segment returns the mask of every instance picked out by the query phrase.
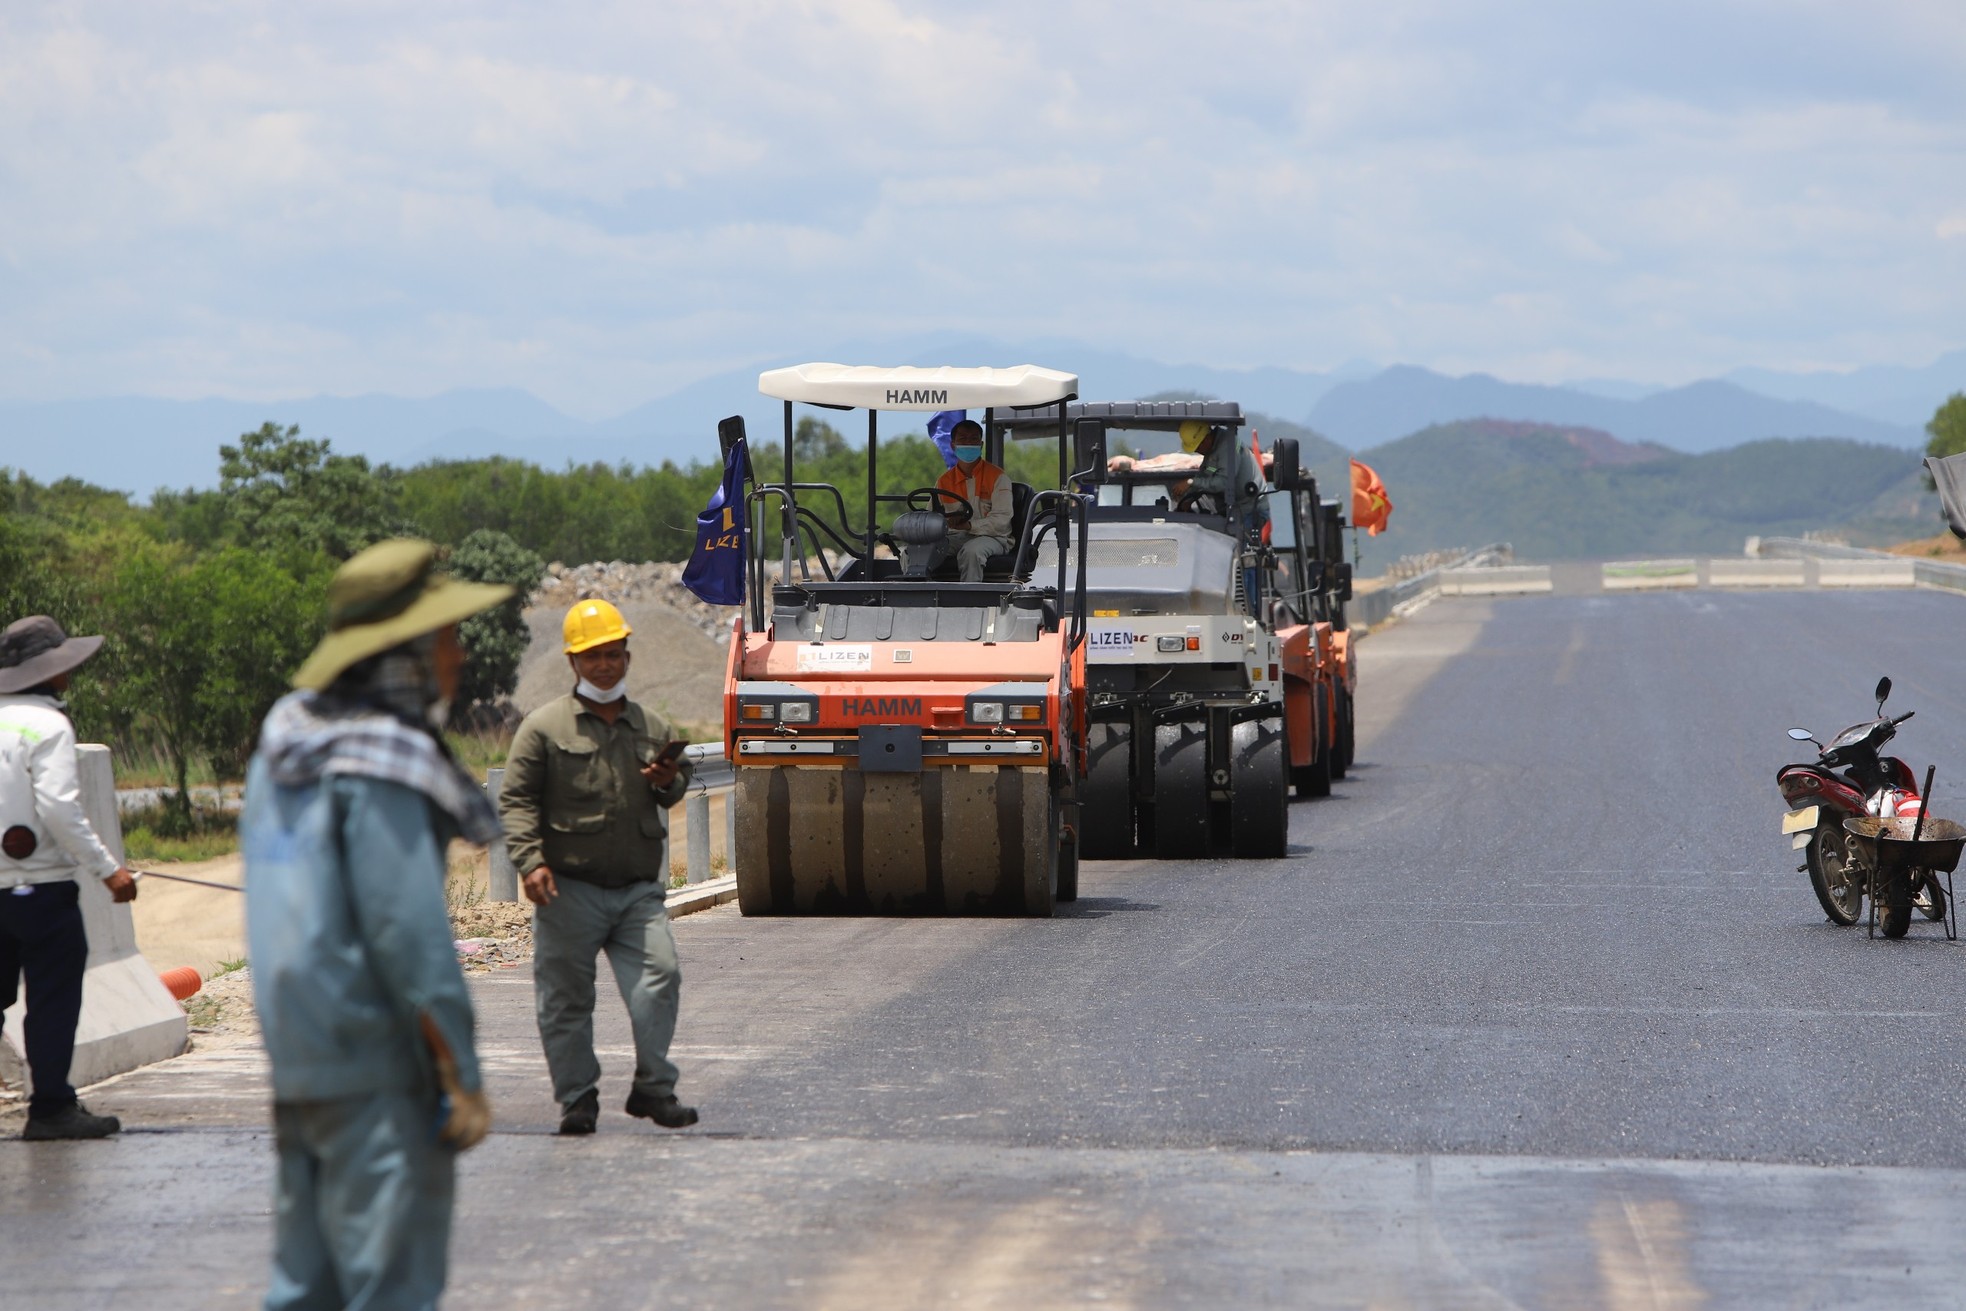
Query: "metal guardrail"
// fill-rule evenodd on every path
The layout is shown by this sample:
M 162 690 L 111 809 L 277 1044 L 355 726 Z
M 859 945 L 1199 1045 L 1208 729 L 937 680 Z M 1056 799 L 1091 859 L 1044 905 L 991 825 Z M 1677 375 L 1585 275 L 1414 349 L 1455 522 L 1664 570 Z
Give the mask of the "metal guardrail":
M 735 779 L 734 770 L 725 755 L 722 742 L 691 745 L 684 752 L 695 768 L 683 805 L 687 861 L 686 883 L 692 885 L 706 881 L 711 877 L 710 797 L 731 792 Z M 518 876 L 502 841 L 491 846 L 488 897 L 492 901 L 519 901 Z M 725 848 L 728 858 L 735 859 L 735 807 L 725 804 Z M 486 792 L 496 805 L 505 771 L 502 767 L 487 770 Z
M 1458 558 L 1387 587 L 1356 596 L 1349 606 L 1349 618 L 1355 624 L 1370 629 L 1397 615 L 1405 614 L 1438 593 L 1442 571 L 1505 564 L 1513 561 L 1513 549 L 1510 543 L 1493 543 L 1470 551 Z
M 1895 555 L 1891 553 L 1797 538 L 1765 537 L 1750 540 L 1748 553 L 1764 558 L 1808 559 L 1813 558 L 1846 559 L 1912 560 L 1914 585 L 1945 590 L 1966 591 L 1966 565 Z

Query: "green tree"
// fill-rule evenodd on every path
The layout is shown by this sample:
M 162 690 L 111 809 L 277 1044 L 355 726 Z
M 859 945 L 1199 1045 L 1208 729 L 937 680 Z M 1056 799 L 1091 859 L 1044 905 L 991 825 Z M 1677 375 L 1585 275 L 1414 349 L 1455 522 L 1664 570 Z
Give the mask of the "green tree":
M 207 759 L 224 772 L 239 772 L 252 751 L 259 723 L 324 628 L 326 584 L 333 565 L 320 555 L 298 577 L 260 553 L 234 547 L 197 557 L 180 546 L 137 543 L 126 551 L 105 592 L 101 614 L 106 641 L 99 674 L 107 716 L 123 737 L 145 737 L 156 743 L 170 761 L 178 791 L 171 805 L 185 831 L 191 824 L 187 774 L 194 759 Z
M 239 544 L 253 549 L 305 555 L 321 553 L 343 561 L 370 544 L 404 529 L 396 514 L 397 486 L 393 469 L 372 470 L 365 457 L 333 454 L 327 440 L 302 439 L 297 424 L 285 428 L 271 422 L 241 436 L 238 444 L 220 446 L 220 489 Z
M 511 695 L 515 687 L 517 672 L 531 636 L 520 609 L 545 572 L 543 560 L 502 532 L 482 528 L 469 534 L 452 552 L 450 563 L 454 575 L 472 581 L 509 584 L 518 590 L 513 600 L 464 621 L 460 626 L 460 638 L 469 658 L 462 672 L 457 704 L 467 706 Z
M 1954 393 L 1937 410 L 1926 426 L 1928 441 L 1925 448 L 1927 456 L 1943 457 L 1966 451 L 1966 393 Z

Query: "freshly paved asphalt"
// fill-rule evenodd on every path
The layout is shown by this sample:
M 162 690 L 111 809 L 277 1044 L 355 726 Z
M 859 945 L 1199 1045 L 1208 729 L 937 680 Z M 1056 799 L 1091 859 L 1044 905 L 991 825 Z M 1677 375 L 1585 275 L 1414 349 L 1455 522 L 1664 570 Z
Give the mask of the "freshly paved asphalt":
M 678 1055 L 701 1128 L 667 1136 L 623 1117 L 627 1026 L 611 997 L 601 1009 L 607 1113 L 594 1140 L 556 1141 L 523 970 L 487 976 L 475 989 L 501 1133 L 466 1160 L 454 1252 L 453 1304 L 643 1306 L 1958 1306 L 1966 1263 L 1950 1240 L 1966 1220 L 1965 953 L 1922 920 L 1897 944 L 1827 925 L 1779 832 L 1774 770 L 1791 758 L 1790 724 L 1828 733 L 1869 715 L 1868 688 L 1889 672 L 1908 760 L 1939 765 L 1935 814 L 1966 814 L 1966 692 L 1953 674 L 1966 643 L 1966 600 L 1930 593 L 1699 593 L 1441 601 L 1362 644 L 1361 763 L 1329 800 L 1293 806 L 1291 857 L 1274 863 L 1088 864 L 1079 903 L 1052 921 L 754 921 L 724 909 L 678 922 L 687 993 Z M 0 1306 L 247 1306 L 263 1286 L 271 1150 L 254 1056 L 203 1053 L 117 1081 L 91 1098 L 135 1126 L 114 1144 L 0 1146 Z

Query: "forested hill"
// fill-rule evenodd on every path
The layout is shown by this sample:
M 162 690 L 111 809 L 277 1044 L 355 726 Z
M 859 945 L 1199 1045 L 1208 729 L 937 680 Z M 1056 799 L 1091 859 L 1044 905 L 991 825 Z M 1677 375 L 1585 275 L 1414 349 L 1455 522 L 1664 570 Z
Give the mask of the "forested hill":
M 1828 529 L 1857 544 L 1881 544 L 1930 534 L 1939 522 L 1936 498 L 1922 490 L 1916 453 L 1839 439 L 1772 439 L 1699 455 L 1625 443 L 1594 429 L 1476 419 L 1434 426 L 1358 454 L 1383 477 L 1395 507 L 1389 531 L 1365 546 L 1365 565 L 1398 555 L 1458 545 L 1508 540 L 1528 560 L 1680 554 L 1737 554 L 1749 535 L 1792 535 Z M 1315 464 L 1326 487 L 1340 487 L 1341 459 L 1318 459 Z

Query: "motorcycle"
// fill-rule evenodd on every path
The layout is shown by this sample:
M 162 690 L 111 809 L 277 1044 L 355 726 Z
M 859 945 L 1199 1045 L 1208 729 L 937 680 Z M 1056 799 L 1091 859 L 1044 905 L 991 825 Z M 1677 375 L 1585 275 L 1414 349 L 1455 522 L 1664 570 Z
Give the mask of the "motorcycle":
M 1807 851 L 1803 866 L 1830 921 L 1853 926 L 1862 916 L 1864 896 L 1871 895 L 1879 926 L 1887 938 L 1903 937 L 1914 908 L 1928 920 L 1943 920 L 1946 914 L 1946 895 L 1933 869 L 1894 863 L 1881 871 L 1876 868 L 1875 846 L 1846 831 L 1843 820 L 1869 816 L 1882 819 L 1919 816 L 1924 808 L 1912 769 L 1899 757 L 1880 755 L 1880 750 L 1916 712 L 1885 718 L 1883 708 L 1893 684 L 1887 676 L 1876 685 L 1877 718 L 1845 728 L 1825 746 L 1803 727 L 1787 730 L 1791 739 L 1813 743 L 1820 753 L 1816 763 L 1787 765 L 1778 772 L 1777 784 L 1790 809 L 1783 819 L 1782 833 L 1792 836 L 1792 849 Z M 1881 873 L 1885 886 L 1872 890 Z

